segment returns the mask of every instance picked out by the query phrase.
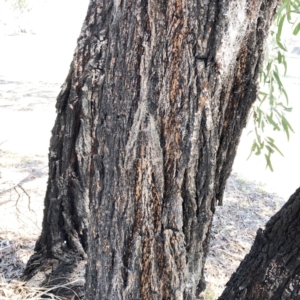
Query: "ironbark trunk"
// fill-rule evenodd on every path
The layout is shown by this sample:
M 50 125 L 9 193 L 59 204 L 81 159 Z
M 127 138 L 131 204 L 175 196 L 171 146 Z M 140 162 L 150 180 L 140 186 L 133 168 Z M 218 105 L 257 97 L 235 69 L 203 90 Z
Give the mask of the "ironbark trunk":
M 300 187 L 290 198 L 280 211 L 274 215 L 266 225 L 265 230 L 259 229 L 254 243 L 249 253 L 242 262 L 238 269 L 232 276 L 225 290 L 219 300 L 235 299 L 244 300 L 256 299 L 267 300 L 279 300 L 300 299 L 300 251 L 299 247 L 300 241 Z
M 27 279 L 42 271 L 46 274 L 45 281 L 55 284 L 59 275 L 70 276 L 86 258 L 87 249 L 86 299 L 194 299 L 204 288 L 203 270 L 208 247 L 210 229 L 215 206 L 222 201 L 225 184 L 230 172 L 242 130 L 246 124 L 248 113 L 257 93 L 257 79 L 262 63 L 264 46 L 278 1 L 252 0 L 225 1 L 187 0 L 153 1 L 131 0 L 91 0 L 68 77 L 57 100 L 57 118 L 52 134 L 49 158 L 49 180 L 45 203 L 43 230 L 36 247 L 36 253 L 29 262 L 25 274 Z

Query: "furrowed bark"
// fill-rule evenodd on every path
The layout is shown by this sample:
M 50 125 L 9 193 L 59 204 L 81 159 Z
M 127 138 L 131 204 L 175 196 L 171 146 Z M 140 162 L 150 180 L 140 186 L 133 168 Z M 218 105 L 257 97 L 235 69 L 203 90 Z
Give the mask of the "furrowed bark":
M 50 172 L 45 204 L 43 231 L 36 247 L 36 254 L 31 258 L 25 273 L 25 279 L 42 272 L 47 274 L 44 282 L 56 283 L 58 275 L 71 276 L 85 262 L 87 248 L 86 299 L 194 299 L 205 287 L 203 272 L 213 214 L 217 204 L 222 202 L 224 188 L 231 169 L 238 142 L 250 108 L 256 97 L 258 76 L 262 61 L 264 46 L 275 9 L 278 1 L 248 0 L 226 2 L 214 0 L 129 1 L 93 0 L 90 4 L 69 75 L 57 102 L 58 113 L 51 140 L 49 162 Z
M 100 1 L 103 5 L 99 11 L 99 32 L 106 30 L 104 38 L 107 42 L 107 52 L 100 58 L 105 61 L 103 78 L 97 105 L 98 119 L 95 126 L 97 144 L 93 149 L 92 169 L 93 169 L 90 200 L 89 255 L 87 267 L 86 286 L 86 299 L 195 299 L 204 287 L 203 272 L 212 218 L 216 203 L 222 200 L 223 190 L 232 165 L 241 132 L 246 123 L 248 112 L 256 96 L 257 77 L 261 65 L 263 48 L 277 1 L 234 1 L 229 4 L 221 1 L 176 1 L 162 2 L 150 1 L 124 1 L 109 5 L 110 1 Z
M 229 281 L 225 290 L 219 299 L 238 299 L 242 300 L 247 299 L 277 300 L 300 299 L 300 252 L 299 248 L 300 240 L 300 187 L 290 198 L 280 211 L 274 215 L 266 225 L 264 231 L 260 228 L 257 232 L 257 235 L 249 254 L 247 255 Z
M 66 294 L 75 294 L 71 291 L 70 287 L 80 295 L 83 293 L 87 245 L 88 210 L 90 183 L 90 169 L 92 138 L 94 134 L 91 126 L 93 122 L 91 101 L 97 92 L 98 86 L 94 84 L 98 74 L 93 64 L 103 47 L 91 33 L 95 26 L 91 20 L 95 7 L 91 4 L 78 41 L 77 46 L 68 76 L 57 98 L 57 116 L 51 138 L 49 152 L 49 175 L 45 201 L 44 215 L 41 234 L 35 246 L 35 254 L 30 258 L 22 277 L 30 285 L 54 286 L 68 283 L 75 280 L 77 281 L 66 289 L 60 289 L 59 293 Z M 85 78 L 92 73 L 94 77 L 88 91 L 84 87 Z

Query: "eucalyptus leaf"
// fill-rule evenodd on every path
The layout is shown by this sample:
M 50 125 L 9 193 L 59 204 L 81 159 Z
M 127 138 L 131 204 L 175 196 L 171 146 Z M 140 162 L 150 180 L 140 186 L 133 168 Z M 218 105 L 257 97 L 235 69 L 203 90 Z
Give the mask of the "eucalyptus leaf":
M 294 29 L 293 34 L 296 35 L 299 33 L 300 29 L 300 23 L 298 23 Z
M 284 14 L 280 19 L 278 24 L 278 28 L 276 36 L 276 42 L 279 43 L 280 43 L 282 31 L 283 25 L 286 15 Z

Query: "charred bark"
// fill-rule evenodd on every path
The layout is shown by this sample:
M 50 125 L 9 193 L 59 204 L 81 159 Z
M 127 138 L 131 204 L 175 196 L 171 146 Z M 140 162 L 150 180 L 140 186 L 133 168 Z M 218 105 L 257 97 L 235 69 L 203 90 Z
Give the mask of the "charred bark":
M 105 34 L 103 39 L 107 41 L 107 52 L 101 58 L 105 61 L 102 85 L 96 106 L 98 119 L 95 125 L 97 138 L 93 153 L 92 165 L 93 169 L 90 200 L 89 255 L 86 281 L 86 299 L 194 299 L 203 290 L 203 266 L 205 261 L 212 218 L 216 203 L 222 200 L 223 189 L 230 170 L 242 129 L 245 125 L 249 110 L 256 97 L 257 78 L 262 59 L 263 46 L 277 1 L 235 1 L 228 3 L 217 1 L 188 1 L 155 1 L 123 1 L 110 6 L 106 0 L 99 11 L 98 25 Z
M 92 106 L 90 102 L 93 96 L 87 99 L 86 93 L 97 94 L 98 86 L 92 82 L 89 91 L 83 90 L 83 84 L 87 76 L 91 74 L 96 78 L 98 74 L 92 62 L 97 59 L 103 48 L 91 33 L 94 29 L 94 24 L 91 24 L 90 19 L 94 8 L 91 4 L 80 36 L 68 76 L 62 87 L 56 103 L 57 115 L 50 142 L 49 155 L 49 175 L 47 189 L 44 204 L 44 216 L 42 226 L 42 232 L 35 246 L 35 254 L 30 258 L 22 277 L 30 285 L 52 286 L 65 284 L 77 280 L 74 284 L 65 289 L 60 288 L 60 293 L 67 295 L 70 291 L 70 287 L 80 295 L 83 293 L 87 245 L 88 211 L 90 183 L 90 168 L 92 140 L 93 134 L 91 130 L 92 118 Z
M 224 187 L 230 172 L 242 130 L 246 123 L 248 113 L 257 93 L 257 80 L 263 57 L 263 50 L 277 2 L 260 0 L 224 1 L 175 0 L 169 1 L 123 1 L 97 0 L 91 1 L 68 78 L 57 102 L 58 113 L 51 142 L 49 160 L 50 173 L 45 203 L 43 231 L 36 247 L 37 252 L 29 262 L 26 272 L 27 279 L 40 270 L 35 263 L 55 260 L 55 264 L 47 279 L 55 278 L 61 270 L 73 271 L 85 258 L 88 244 L 88 259 L 86 279 L 86 299 L 194 299 L 204 288 L 203 270 L 208 247 L 210 229 L 215 206 L 222 201 Z
M 219 300 L 236 299 L 242 300 L 246 299 L 277 300 L 300 299 L 300 252 L 299 248 L 300 240 L 300 187 L 290 198 L 280 211 L 274 215 L 266 225 L 265 230 L 259 229 L 257 235 L 249 254 L 244 259 L 237 270 L 232 276 L 225 290 Z

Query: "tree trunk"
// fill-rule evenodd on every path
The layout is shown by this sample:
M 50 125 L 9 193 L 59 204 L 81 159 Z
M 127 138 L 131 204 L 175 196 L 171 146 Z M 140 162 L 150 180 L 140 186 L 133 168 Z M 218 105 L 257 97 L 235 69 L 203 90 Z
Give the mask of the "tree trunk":
M 263 49 L 278 1 L 252 0 L 221 1 L 191 0 L 153 1 L 129 0 L 117 1 L 98 0 L 91 1 L 68 78 L 57 101 L 58 114 L 50 146 L 50 170 L 42 234 L 36 246 L 37 252 L 29 262 L 26 272 L 27 278 L 42 270 L 35 264 L 46 260 L 53 266 L 47 279 L 56 278 L 61 272 L 71 274 L 85 257 L 88 243 L 88 258 L 86 280 L 86 299 L 194 299 L 204 288 L 203 270 L 208 247 L 210 229 L 215 206 L 222 201 L 225 184 L 230 172 L 241 133 L 246 123 L 248 113 L 257 93 L 257 80 L 263 57 Z
M 299 247 L 300 241 L 300 187 L 290 198 L 280 211 L 274 215 L 266 225 L 265 230 L 259 229 L 254 243 L 249 253 L 242 262 L 237 270 L 232 276 L 219 300 L 236 299 L 242 300 L 246 299 L 277 300 L 281 300 L 300 299 L 300 251 Z

